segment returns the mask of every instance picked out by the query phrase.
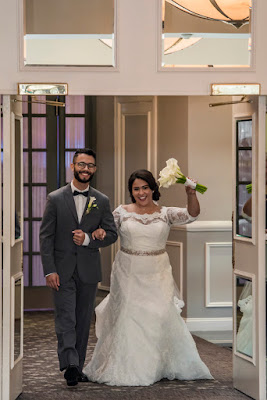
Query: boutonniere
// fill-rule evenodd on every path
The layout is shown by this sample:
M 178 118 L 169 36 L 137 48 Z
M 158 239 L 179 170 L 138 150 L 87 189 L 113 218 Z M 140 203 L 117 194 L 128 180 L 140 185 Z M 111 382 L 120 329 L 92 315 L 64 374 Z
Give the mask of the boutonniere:
M 95 197 L 90 196 L 89 202 L 87 208 L 85 212 L 86 215 L 90 213 L 90 211 L 94 208 L 98 208 L 97 203 L 95 203 L 96 199 Z

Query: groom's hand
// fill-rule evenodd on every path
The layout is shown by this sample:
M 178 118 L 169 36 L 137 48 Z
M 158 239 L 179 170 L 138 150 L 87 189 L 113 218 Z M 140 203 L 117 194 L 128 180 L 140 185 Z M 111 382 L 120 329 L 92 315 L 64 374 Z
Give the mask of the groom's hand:
M 46 285 L 49 287 L 58 291 L 59 289 L 60 284 L 59 275 L 57 273 L 53 273 L 47 276 L 46 277 Z
M 85 234 L 82 230 L 78 229 L 73 231 L 72 230 L 73 236 L 73 240 L 76 245 L 81 246 L 83 243 L 85 239 Z

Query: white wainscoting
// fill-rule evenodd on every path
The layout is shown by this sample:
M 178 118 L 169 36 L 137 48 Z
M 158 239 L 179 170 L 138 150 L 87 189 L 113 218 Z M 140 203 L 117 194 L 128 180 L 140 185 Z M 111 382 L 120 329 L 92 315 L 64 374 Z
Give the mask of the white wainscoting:
M 221 317 L 223 318 L 217 317 L 219 318 L 185 318 L 185 321 L 190 332 L 191 331 L 231 331 L 233 328 L 233 319 L 230 317 Z
M 232 242 L 206 242 L 205 245 L 205 307 L 232 307 Z
M 167 251 L 170 259 L 170 263 L 172 267 L 173 276 L 177 286 L 180 292 L 180 296 L 182 300 L 183 298 L 183 244 L 182 242 L 174 241 L 167 241 L 166 246 Z

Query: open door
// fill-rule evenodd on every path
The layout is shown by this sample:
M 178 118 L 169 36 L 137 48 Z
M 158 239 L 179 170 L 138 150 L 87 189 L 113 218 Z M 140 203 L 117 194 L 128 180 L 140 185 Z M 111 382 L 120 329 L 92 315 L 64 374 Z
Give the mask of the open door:
M 22 120 L 21 105 L 12 101 L 15 96 L 3 96 L 3 205 L 2 209 L 3 221 L 3 302 L 3 331 L 2 336 L 3 342 L 2 351 L 3 355 L 2 374 L 2 399 L 7 399 L 12 400 L 17 398 L 22 391 L 22 369 L 23 347 L 23 283 L 22 260 L 23 228 L 23 176 L 22 145 L 23 125 Z
M 233 317 L 234 321 L 233 344 L 233 377 L 234 387 L 255 399 L 266 400 L 266 355 L 265 342 L 266 338 L 265 319 L 265 125 L 266 101 L 264 96 L 253 96 L 249 98 L 249 103 L 237 104 L 233 106 L 233 140 L 235 175 L 233 181 L 233 297 Z

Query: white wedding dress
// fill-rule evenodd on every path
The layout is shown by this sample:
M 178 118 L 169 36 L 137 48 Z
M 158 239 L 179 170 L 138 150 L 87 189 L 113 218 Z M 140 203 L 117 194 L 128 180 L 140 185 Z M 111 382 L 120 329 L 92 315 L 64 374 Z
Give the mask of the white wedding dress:
M 132 212 L 128 212 L 120 205 L 113 213 L 121 241 L 121 250 L 117 253 L 112 269 L 110 293 L 99 305 L 96 309 L 96 333 L 98 340 L 91 360 L 84 370 L 90 381 L 120 386 L 147 386 L 164 378 L 185 380 L 204 379 L 213 379 L 206 365 L 201 361 L 194 341 L 184 321 L 180 315 L 184 302 L 178 298 L 178 293 L 173 278 L 169 258 L 165 250 L 166 243 L 171 225 L 190 222 L 195 219 L 190 217 L 186 209 L 171 207 L 162 207 L 160 211 L 153 214 L 140 215 Z

